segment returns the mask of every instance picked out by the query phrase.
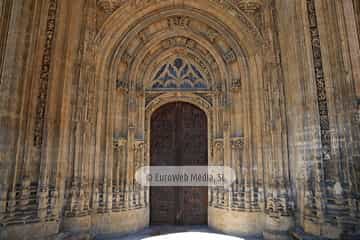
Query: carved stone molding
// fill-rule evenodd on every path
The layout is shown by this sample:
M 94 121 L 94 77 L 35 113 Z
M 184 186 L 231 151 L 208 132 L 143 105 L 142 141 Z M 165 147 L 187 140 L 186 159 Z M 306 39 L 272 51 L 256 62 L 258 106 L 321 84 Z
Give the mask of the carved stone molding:
M 360 98 L 358 98 L 357 101 L 357 109 L 355 113 L 355 119 L 356 123 L 360 125 Z
M 263 0 L 230 0 L 233 2 L 242 10 L 246 12 L 252 12 L 257 11 L 264 5 Z
M 211 105 L 212 105 L 213 101 L 213 94 L 211 93 L 194 93 L 199 96 L 205 100 Z
M 184 28 L 189 26 L 190 22 L 190 18 L 189 17 L 181 16 L 172 16 L 167 19 L 169 28 L 182 27 Z
M 128 91 L 128 82 L 125 80 L 117 80 L 116 84 L 116 88 L 119 90 Z
M 2 4 L 1 5 L 0 12 L 0 16 L 2 16 L 0 24 L 0 84 L 1 86 L 4 62 L 5 54 L 5 49 L 8 36 L 8 33 L 10 24 L 13 1 L 11 0 L 4 0 Z
M 310 32 L 313 54 L 313 60 L 315 76 L 316 79 L 317 97 L 319 111 L 320 125 L 321 135 L 321 139 L 323 154 L 323 160 L 326 161 L 330 160 L 331 145 L 330 130 L 330 124 L 328 108 L 327 96 L 326 89 L 326 85 L 323 72 L 323 66 L 320 37 L 319 32 L 316 13 L 314 0 L 307 0 L 307 6 Z
M 117 9 L 124 3 L 127 1 L 125 0 L 98 0 L 97 3 L 100 9 L 102 9 L 105 13 L 110 14 L 114 12 Z
M 234 79 L 233 79 L 231 83 L 231 87 L 233 91 L 237 91 L 241 89 L 241 80 L 240 78 L 236 78 Z
M 166 103 L 178 101 L 183 102 L 187 102 L 192 103 L 196 105 L 207 112 L 211 110 L 211 104 L 207 101 L 201 97 L 191 93 L 183 92 L 172 92 L 174 93 L 169 92 L 171 93 L 162 94 L 156 97 L 156 98 L 149 102 L 149 103 L 146 107 L 146 111 L 150 113 L 151 113 L 161 105 Z
M 121 61 L 129 66 L 131 62 L 133 59 L 133 58 L 128 52 L 124 52 L 122 56 L 121 57 Z
M 228 11 L 229 15 L 233 16 L 239 19 L 239 21 L 246 25 L 248 27 L 247 31 L 251 32 L 255 37 L 255 39 L 256 43 L 260 45 L 264 45 L 265 42 L 263 37 L 261 33 L 254 23 L 246 17 L 244 13 L 238 10 L 239 9 L 245 12 L 244 10 L 248 10 L 253 9 L 259 7 L 263 5 L 262 1 L 258 0 L 248 0 L 250 1 L 244 0 L 208 0 L 216 4 L 220 7 Z
M 236 61 L 237 58 L 236 55 L 232 49 L 230 49 L 230 50 L 226 52 L 223 56 L 224 59 L 226 63 L 230 64 Z
M 34 132 L 34 137 L 33 142 L 36 147 L 41 148 L 43 141 L 43 133 L 45 117 L 45 113 L 46 109 L 48 92 L 49 78 L 51 66 L 52 54 L 52 48 L 54 40 L 55 30 L 56 24 L 57 4 L 57 0 L 50 0 L 49 3 L 48 15 L 47 20 L 45 45 L 43 53 L 42 60 L 40 76 L 40 84 L 36 107 L 36 114 Z
M 136 76 L 136 78 L 140 78 L 144 79 L 145 87 L 147 90 L 151 89 L 150 84 L 152 85 L 153 81 L 145 80 L 148 79 L 152 79 L 153 76 L 159 78 L 163 78 L 165 73 L 170 66 L 167 67 L 163 64 L 168 64 L 175 60 L 175 58 L 181 59 L 185 62 L 193 64 L 197 69 L 201 71 L 202 77 L 210 84 L 207 84 L 209 88 L 212 86 L 212 82 L 214 81 L 214 77 L 219 75 L 219 71 L 215 60 L 211 53 L 209 51 L 196 41 L 188 37 L 181 36 L 177 36 L 162 40 L 159 45 L 161 48 L 157 49 L 157 51 L 150 54 L 145 57 L 141 65 L 144 66 L 143 75 L 141 76 Z M 174 57 L 169 57 L 165 58 L 158 62 L 153 59 L 164 51 L 171 52 Z M 152 76 L 145 76 L 147 71 Z M 162 67 L 165 67 L 166 71 L 162 72 Z M 159 76 L 156 74 L 160 72 L 162 73 Z M 185 75 L 181 76 L 184 77 Z
M 97 3 L 98 7 L 102 10 L 108 14 L 110 14 L 123 5 L 128 2 L 129 2 L 131 7 L 136 8 L 143 7 L 166 0 L 98 0 Z M 263 4 L 263 0 L 224 0 L 226 1 L 220 0 L 217 1 L 221 4 L 225 4 L 225 2 L 231 3 L 232 4 L 240 9 L 244 11 L 255 11 L 261 8 Z
M 210 41 L 210 42 L 214 43 L 216 39 L 219 35 L 217 31 L 209 27 L 208 29 L 207 27 L 206 34 L 206 35 Z
M 147 33 L 146 29 L 143 30 L 138 33 L 138 36 L 140 40 L 142 43 L 146 43 L 149 37 L 148 32 Z
M 105 13 L 110 14 L 117 10 L 119 8 L 123 6 L 124 4 L 129 3 L 132 8 L 137 8 L 149 6 L 150 4 L 154 4 L 163 1 L 168 1 L 166 0 L 98 0 L 97 3 L 100 9 L 104 11 Z
M 146 93 L 145 100 L 145 106 L 146 106 L 153 100 L 161 95 L 163 93 Z

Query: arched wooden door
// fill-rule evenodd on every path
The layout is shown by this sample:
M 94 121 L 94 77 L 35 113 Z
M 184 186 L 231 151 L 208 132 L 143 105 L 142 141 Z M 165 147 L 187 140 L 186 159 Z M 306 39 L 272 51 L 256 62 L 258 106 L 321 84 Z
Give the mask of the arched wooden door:
M 207 121 L 206 114 L 200 109 L 189 103 L 176 102 L 167 104 L 163 106 L 153 113 L 151 120 L 150 155 L 151 166 L 208 166 L 208 150 Z M 208 192 L 207 187 L 150 187 L 150 220 L 151 224 L 169 224 L 190 225 L 207 224 L 207 206 Z

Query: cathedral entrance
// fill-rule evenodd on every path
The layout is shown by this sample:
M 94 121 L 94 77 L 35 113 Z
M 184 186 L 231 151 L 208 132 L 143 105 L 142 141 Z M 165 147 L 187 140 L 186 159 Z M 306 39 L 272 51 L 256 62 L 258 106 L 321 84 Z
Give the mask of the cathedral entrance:
M 153 113 L 151 120 L 150 155 L 151 166 L 204 166 L 208 165 L 208 153 L 207 118 L 205 113 L 200 109 L 189 103 L 176 102 L 166 104 Z M 177 187 L 168 186 L 166 187 L 150 187 L 150 223 L 154 225 L 165 224 L 188 225 L 194 225 L 207 224 L 208 192 L 207 187 Z

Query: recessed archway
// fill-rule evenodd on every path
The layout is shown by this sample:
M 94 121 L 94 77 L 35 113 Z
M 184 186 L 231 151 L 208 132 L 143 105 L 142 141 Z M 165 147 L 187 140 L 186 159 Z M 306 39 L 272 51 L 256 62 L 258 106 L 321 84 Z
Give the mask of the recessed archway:
M 208 166 L 208 149 L 207 118 L 205 112 L 190 103 L 180 102 L 172 102 L 164 105 L 157 109 L 151 116 L 150 139 L 150 166 Z M 207 187 L 155 186 L 150 187 L 150 223 L 155 225 L 162 224 L 197 225 L 203 224 L 207 224 L 208 194 Z

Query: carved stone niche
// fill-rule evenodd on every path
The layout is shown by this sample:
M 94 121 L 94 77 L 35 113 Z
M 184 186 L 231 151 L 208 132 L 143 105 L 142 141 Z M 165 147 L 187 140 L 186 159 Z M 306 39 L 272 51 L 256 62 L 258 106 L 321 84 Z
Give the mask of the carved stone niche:
M 220 165 L 220 166 L 224 164 L 223 154 L 224 152 L 224 139 L 222 138 L 216 138 L 214 139 L 213 140 L 213 145 L 212 149 L 213 153 L 213 162 L 212 164 L 216 165 Z

